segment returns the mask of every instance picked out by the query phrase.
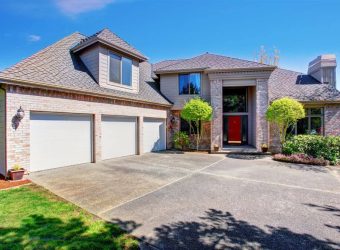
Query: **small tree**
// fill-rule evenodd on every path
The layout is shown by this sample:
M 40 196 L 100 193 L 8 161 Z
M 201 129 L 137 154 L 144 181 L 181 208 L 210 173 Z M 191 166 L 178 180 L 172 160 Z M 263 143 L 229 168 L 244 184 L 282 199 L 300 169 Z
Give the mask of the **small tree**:
M 203 133 L 203 129 L 199 129 L 202 122 L 210 121 L 212 117 L 212 108 L 209 103 L 200 98 L 194 98 L 185 104 L 181 112 L 181 117 L 185 120 L 192 126 L 191 122 L 192 124 L 193 122 L 196 128 L 196 150 L 198 150 L 199 146 Z
M 280 139 L 281 147 L 285 141 L 288 127 L 292 126 L 300 119 L 305 118 L 305 112 L 302 104 L 294 99 L 286 97 L 279 99 L 274 101 L 269 107 L 266 113 L 266 119 L 271 123 L 277 126 L 279 130 Z

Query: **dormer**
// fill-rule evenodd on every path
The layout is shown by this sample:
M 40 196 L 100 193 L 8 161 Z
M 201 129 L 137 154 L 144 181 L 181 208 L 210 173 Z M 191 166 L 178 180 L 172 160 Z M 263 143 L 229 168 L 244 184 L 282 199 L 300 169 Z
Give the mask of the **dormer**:
M 84 39 L 79 43 L 74 46 L 71 50 L 74 53 L 78 55 L 98 84 L 102 87 L 123 91 L 132 92 L 138 92 L 139 88 L 139 64 L 147 59 L 145 56 L 122 39 L 107 29 L 105 29 L 97 33 Z

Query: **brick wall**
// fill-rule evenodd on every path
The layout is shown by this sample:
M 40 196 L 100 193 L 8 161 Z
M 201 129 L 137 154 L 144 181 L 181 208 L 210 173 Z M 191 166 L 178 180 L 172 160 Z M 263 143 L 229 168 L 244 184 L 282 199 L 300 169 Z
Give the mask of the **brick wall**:
M 259 79 L 257 80 L 256 89 L 256 148 L 261 151 L 261 144 L 264 143 L 268 144 L 269 140 L 269 125 L 265 117 L 265 114 L 267 110 L 269 101 L 268 98 L 268 80 L 266 79 Z
M 213 150 L 214 145 L 218 145 L 221 149 L 222 147 L 222 127 L 223 121 L 222 123 L 223 115 L 222 117 L 223 111 L 223 92 L 222 88 L 223 82 L 222 80 L 212 80 L 210 81 L 211 93 L 211 104 L 213 108 L 213 115 L 211 123 L 211 150 Z
M 11 168 L 15 164 L 19 164 L 23 167 L 29 170 L 30 158 L 30 111 L 60 112 L 86 114 L 94 114 L 94 155 L 95 161 L 100 161 L 101 157 L 101 144 L 100 140 L 101 136 L 101 114 L 111 115 L 134 116 L 141 118 L 143 117 L 160 118 L 166 119 L 167 115 L 168 109 L 161 106 L 117 100 L 66 93 L 39 89 L 35 89 L 12 86 L 7 86 L 7 96 L 6 100 L 7 104 L 7 169 Z M 12 120 L 17 111 L 20 106 L 25 110 L 25 116 L 16 130 L 12 127 Z
M 325 135 L 335 135 L 340 136 L 340 105 L 326 105 L 324 109 L 324 117 L 325 131 Z

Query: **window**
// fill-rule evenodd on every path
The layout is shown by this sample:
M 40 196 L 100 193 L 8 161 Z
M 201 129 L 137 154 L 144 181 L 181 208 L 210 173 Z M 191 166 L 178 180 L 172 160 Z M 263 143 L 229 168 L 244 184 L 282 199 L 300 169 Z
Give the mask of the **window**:
M 187 121 L 181 118 L 180 123 L 180 130 L 181 132 L 185 132 L 189 135 L 193 135 L 197 133 L 197 127 L 194 122 L 191 122 L 191 127 L 190 125 Z M 199 127 L 199 133 L 201 129 L 201 124 Z
M 296 126 L 288 130 L 289 132 L 290 130 L 292 134 L 317 134 L 322 135 L 323 133 L 323 125 L 324 121 L 323 116 L 323 108 L 307 108 L 306 110 L 305 108 L 306 116 L 306 117 L 302 119 L 297 122 Z
M 116 55 L 117 54 L 110 53 L 109 72 L 109 81 L 112 82 L 122 84 L 122 85 L 131 86 L 132 82 L 132 60 L 127 58 Z
M 246 112 L 247 112 L 247 88 L 223 88 L 223 112 L 225 113 Z
M 187 94 L 191 95 L 200 94 L 201 84 L 201 74 L 199 73 L 191 73 L 189 74 L 180 74 L 179 77 L 179 94 L 182 95 Z

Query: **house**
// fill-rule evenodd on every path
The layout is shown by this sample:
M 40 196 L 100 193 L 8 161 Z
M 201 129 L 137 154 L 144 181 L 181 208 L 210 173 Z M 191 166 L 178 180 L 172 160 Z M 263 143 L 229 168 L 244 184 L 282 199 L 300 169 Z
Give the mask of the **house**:
M 190 59 L 164 61 L 153 65 L 153 72 L 157 75 L 161 92 L 173 104 L 170 115 L 179 121 L 175 127 L 175 131 L 182 130 L 192 133 L 186 122 L 180 119 L 180 111 L 187 100 L 197 95 L 210 102 L 214 110 L 212 122 L 205 125 L 205 147 L 211 149 L 216 145 L 222 148 L 229 145 L 251 145 L 259 149 L 263 143 L 269 144 L 272 151 L 276 151 L 279 146 L 279 136 L 274 127 L 270 128 L 265 118 L 265 113 L 270 103 L 274 100 L 286 96 L 295 98 L 304 104 L 307 114 L 306 118 L 299 121 L 295 127 L 291 129 L 291 133 L 297 134 L 314 133 L 325 135 L 340 135 L 340 92 L 336 90 L 336 59 L 334 55 L 323 55 L 318 57 L 309 64 L 308 75 L 272 66 L 240 59 L 206 53 Z
M 7 170 L 17 163 L 31 172 L 72 165 L 161 150 L 172 147 L 172 137 L 175 131 L 181 130 L 193 133 L 188 124 L 180 119 L 180 111 L 186 101 L 193 97 L 200 96 L 210 102 L 214 109 L 213 120 L 200 126 L 205 131 L 204 146 L 210 150 L 215 144 L 221 147 L 229 145 L 252 145 L 259 150 L 261 143 L 269 143 L 273 149 L 278 142 L 274 129 L 270 128 L 264 117 L 269 103 L 274 99 L 285 96 L 291 96 L 303 102 L 308 110 L 308 116 L 299 122 L 292 132 L 301 133 L 312 131 L 322 134 L 340 135 L 340 94 L 335 87 L 335 75 L 336 61 L 333 55 L 320 56 L 310 64 L 308 75 L 254 62 L 207 53 L 193 58 L 178 60 L 168 60 L 151 65 L 145 55 L 106 28 L 91 36 L 74 33 L 0 73 L 0 173 L 6 176 Z

